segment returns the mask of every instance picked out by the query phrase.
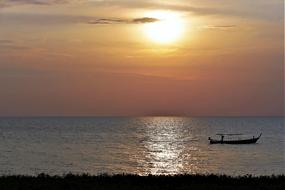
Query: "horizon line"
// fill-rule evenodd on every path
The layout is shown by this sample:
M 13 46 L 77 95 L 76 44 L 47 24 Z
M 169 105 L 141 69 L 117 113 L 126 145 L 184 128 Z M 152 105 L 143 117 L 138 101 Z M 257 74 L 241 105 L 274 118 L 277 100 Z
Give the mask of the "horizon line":
M 42 117 L 49 118 L 56 118 L 54 117 L 63 118 L 69 118 L 73 117 L 92 118 L 90 117 L 97 118 L 95 117 L 100 118 L 98 117 L 105 118 L 130 118 L 149 117 L 181 117 L 181 118 L 185 117 L 189 118 L 193 117 L 198 118 L 202 118 L 221 117 L 227 117 L 231 118 L 246 117 L 285 117 L 285 113 L 284 115 L 191 115 L 193 116 L 189 115 L 10 115 L 4 116 L 6 115 L 1 116 L 0 114 L 0 118 L 38 118 Z

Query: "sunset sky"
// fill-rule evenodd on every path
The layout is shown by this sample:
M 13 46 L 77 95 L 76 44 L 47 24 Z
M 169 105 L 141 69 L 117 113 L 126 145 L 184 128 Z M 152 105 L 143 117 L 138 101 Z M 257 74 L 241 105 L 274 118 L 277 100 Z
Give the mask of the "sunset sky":
M 0 116 L 135 116 L 158 115 L 201 116 L 273 116 L 284 115 L 284 0 L 126 0 L 0 0 Z

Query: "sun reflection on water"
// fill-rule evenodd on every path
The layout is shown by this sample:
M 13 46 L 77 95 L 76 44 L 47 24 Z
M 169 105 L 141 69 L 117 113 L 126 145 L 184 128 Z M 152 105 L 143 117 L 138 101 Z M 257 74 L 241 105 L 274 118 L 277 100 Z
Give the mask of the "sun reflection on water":
M 155 118 L 149 118 L 145 121 L 146 125 L 145 131 L 146 137 L 143 144 L 147 151 L 145 156 L 148 161 L 148 169 L 147 173 L 156 175 L 161 174 L 172 174 L 185 173 L 187 168 L 187 172 L 192 173 L 191 168 L 195 167 L 195 164 L 188 162 L 188 156 L 193 156 L 189 154 L 185 154 L 189 148 L 195 151 L 195 148 L 188 144 L 191 134 L 187 134 L 187 132 L 183 126 L 183 118 L 165 118 L 157 117 Z M 193 157 L 189 160 L 196 160 Z M 190 147 L 186 147 L 187 143 Z

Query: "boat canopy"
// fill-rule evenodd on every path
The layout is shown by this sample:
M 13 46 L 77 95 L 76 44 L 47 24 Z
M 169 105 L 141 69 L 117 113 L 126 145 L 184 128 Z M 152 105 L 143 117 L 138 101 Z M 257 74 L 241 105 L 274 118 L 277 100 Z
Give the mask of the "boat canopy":
M 221 134 L 223 133 L 219 133 L 215 135 L 224 136 L 231 136 L 244 135 L 240 133 L 232 133 L 234 134 L 229 133 Z

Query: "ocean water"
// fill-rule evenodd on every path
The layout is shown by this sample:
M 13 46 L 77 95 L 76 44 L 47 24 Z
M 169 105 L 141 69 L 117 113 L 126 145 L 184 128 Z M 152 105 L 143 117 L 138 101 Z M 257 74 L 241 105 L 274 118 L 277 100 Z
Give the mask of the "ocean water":
M 96 174 L 107 173 L 111 174 L 120 173 L 130 173 L 142 175 L 153 174 L 178 174 L 185 173 L 198 174 L 213 173 L 217 174 L 240 175 L 246 174 L 259 175 L 285 174 L 285 154 L 284 127 L 285 119 L 281 117 L 271 117 L 203 118 L 161 117 L 140 117 L 136 118 L 118 117 L 38 117 L 36 118 L 0 118 L 0 175 L 18 174 L 33 175 L 42 173 L 62 175 L 68 173 L 83 173 Z M 208 136 L 214 137 L 216 133 L 242 133 L 249 137 L 256 136 L 262 132 L 262 136 L 257 144 L 243 145 L 209 145 Z

